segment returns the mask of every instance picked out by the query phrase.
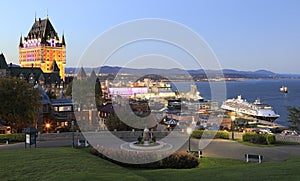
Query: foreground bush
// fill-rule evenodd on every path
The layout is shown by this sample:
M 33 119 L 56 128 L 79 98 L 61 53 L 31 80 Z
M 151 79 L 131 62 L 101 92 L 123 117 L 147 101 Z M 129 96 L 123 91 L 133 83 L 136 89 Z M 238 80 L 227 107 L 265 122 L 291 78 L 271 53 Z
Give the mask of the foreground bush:
M 243 133 L 242 137 L 243 141 L 252 143 L 257 144 L 265 144 L 267 145 L 274 144 L 276 141 L 275 135 L 267 134 L 258 134 L 254 132 L 245 132 L 247 133 Z
M 9 142 L 24 142 L 25 140 L 25 134 L 23 133 L 18 133 L 14 134 L 0 134 L 0 139 L 7 138 L 9 139 Z
M 191 137 L 198 139 L 203 138 L 201 137 L 206 138 L 214 138 L 225 139 L 229 139 L 230 135 L 228 131 L 222 131 L 206 130 L 195 130 L 194 132 L 193 130 Z
M 125 167 L 144 168 L 161 168 L 174 168 L 178 169 L 187 168 L 194 168 L 198 166 L 199 165 L 199 161 L 197 157 L 195 157 L 192 153 L 182 152 L 176 152 L 166 157 L 161 160 L 154 162 L 142 164 L 133 164 L 120 162 L 112 159 L 106 156 L 107 155 L 102 153 L 107 152 L 109 152 L 109 155 L 114 155 L 113 158 L 117 158 L 115 156 L 119 157 L 123 160 L 127 158 L 133 160 L 142 160 L 146 157 L 158 156 L 154 153 L 139 153 L 122 150 L 100 148 L 94 149 L 96 148 L 91 148 L 90 152 L 95 155 L 112 162 Z

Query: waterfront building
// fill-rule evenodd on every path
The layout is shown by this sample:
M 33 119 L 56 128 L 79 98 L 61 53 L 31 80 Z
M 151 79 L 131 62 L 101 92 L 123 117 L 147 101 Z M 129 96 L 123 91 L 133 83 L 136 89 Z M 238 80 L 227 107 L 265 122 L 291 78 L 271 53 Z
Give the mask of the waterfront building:
M 23 38 L 21 34 L 19 45 L 19 59 L 21 67 L 28 67 L 39 68 L 45 73 L 53 73 L 59 70 L 59 76 L 64 82 L 65 78 L 66 50 L 66 45 L 64 33 L 60 39 L 57 33 L 49 19 L 48 14 L 47 17 L 44 19 L 39 18 L 38 20 L 35 18 L 34 22 L 28 34 Z

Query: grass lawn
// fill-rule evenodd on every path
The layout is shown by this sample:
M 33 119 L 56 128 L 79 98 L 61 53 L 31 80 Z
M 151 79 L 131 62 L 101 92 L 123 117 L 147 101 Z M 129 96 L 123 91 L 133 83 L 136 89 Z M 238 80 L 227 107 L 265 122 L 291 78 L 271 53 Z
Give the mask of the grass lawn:
M 256 163 L 247 163 L 243 161 L 227 159 L 207 158 L 201 158 L 199 167 L 192 169 L 144 169 L 124 168 L 90 154 L 87 149 L 75 149 L 63 147 L 57 148 L 20 149 L 16 150 L 0 150 L 0 180 L 88 180 L 173 180 L 259 180 L 300 180 L 299 168 L 300 162 L 300 157 L 296 157 L 283 162 L 271 163 L 264 162 L 260 164 Z

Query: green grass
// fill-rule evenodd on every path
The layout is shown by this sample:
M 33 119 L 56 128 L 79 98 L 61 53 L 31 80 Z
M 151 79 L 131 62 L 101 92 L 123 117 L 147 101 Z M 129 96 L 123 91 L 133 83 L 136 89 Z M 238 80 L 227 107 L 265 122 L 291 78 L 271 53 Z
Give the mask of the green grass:
M 244 161 L 228 159 L 206 158 L 201 158 L 199 167 L 192 169 L 143 169 L 125 168 L 102 159 L 90 154 L 87 149 L 76 149 L 62 147 L 58 148 L 44 148 L 32 149 L 0 150 L 0 180 L 88 180 L 173 180 L 260 180 L 300 180 L 299 168 L 300 162 L 300 157 L 295 157 L 286 161 L 273 163 L 262 162 L 261 164 L 257 163 L 247 163 Z

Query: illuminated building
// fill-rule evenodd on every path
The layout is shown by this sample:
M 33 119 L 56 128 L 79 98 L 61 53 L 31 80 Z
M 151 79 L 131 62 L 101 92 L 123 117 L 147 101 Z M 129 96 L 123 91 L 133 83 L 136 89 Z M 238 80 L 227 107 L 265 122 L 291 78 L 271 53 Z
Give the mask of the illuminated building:
M 60 38 L 51 23 L 47 15 L 46 19 L 42 19 L 40 18 L 35 20 L 27 36 L 23 39 L 21 34 L 19 46 L 19 59 L 21 67 L 29 67 L 40 68 L 45 73 L 53 73 L 59 69 L 59 76 L 64 82 L 65 78 L 66 50 L 66 45 L 64 35 Z

